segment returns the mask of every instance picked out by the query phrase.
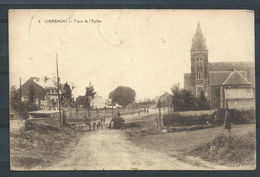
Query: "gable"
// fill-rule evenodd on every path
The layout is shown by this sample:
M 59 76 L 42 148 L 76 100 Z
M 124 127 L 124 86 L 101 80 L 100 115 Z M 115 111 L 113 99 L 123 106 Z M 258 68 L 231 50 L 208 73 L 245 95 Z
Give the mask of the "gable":
M 228 86 L 237 85 L 251 85 L 251 83 L 247 81 L 245 77 L 242 76 L 239 72 L 235 70 L 236 71 L 233 71 L 223 83 L 222 85 Z
M 35 90 L 35 96 L 41 99 L 45 99 L 44 98 L 46 94 L 47 93 L 45 89 L 36 83 L 31 79 L 27 80 L 18 90 L 19 92 L 21 88 L 22 97 L 23 96 L 28 96 L 29 92 L 28 90 L 32 84 Z
M 222 85 L 222 84 L 228 77 L 232 72 L 233 71 L 213 71 L 209 72 L 209 80 L 210 86 L 217 86 Z M 239 72 L 242 76 L 246 78 L 246 72 L 244 71 L 239 71 Z
M 162 95 L 161 95 L 159 99 L 162 101 L 166 101 L 166 102 L 170 100 L 171 96 L 168 92 L 166 92 Z

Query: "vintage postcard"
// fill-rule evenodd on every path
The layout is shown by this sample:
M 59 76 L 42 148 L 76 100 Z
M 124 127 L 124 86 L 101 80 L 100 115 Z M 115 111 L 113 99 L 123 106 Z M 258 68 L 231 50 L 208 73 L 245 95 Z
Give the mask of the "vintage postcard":
M 9 10 L 10 116 L 10 156 L 11 170 L 19 171 L 42 170 L 254 170 L 256 166 L 255 68 L 254 12 L 246 10 L 95 10 L 18 10 Z

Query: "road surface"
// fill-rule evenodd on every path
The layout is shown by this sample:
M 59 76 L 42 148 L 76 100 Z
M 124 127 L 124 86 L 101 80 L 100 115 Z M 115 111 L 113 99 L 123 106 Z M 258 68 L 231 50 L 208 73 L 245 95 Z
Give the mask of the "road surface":
M 197 164 L 198 160 L 191 157 L 189 159 L 190 162 L 182 161 L 178 160 L 177 157 L 172 157 L 162 152 L 159 152 L 151 149 L 143 148 L 137 146 L 128 141 L 124 130 L 111 130 L 105 127 L 104 130 L 79 132 L 79 140 L 77 144 L 71 145 L 65 149 L 63 154 L 64 158 L 60 161 L 47 167 L 39 167 L 34 170 L 203 170 L 226 169 L 233 170 L 237 168 L 229 168 L 214 164 L 213 165 L 208 162 L 202 162 L 199 160 L 199 165 Z M 138 119 L 147 114 L 133 116 L 131 115 L 122 116 L 126 119 L 126 122 L 137 118 Z M 109 118 L 106 122 L 106 126 L 109 125 Z M 150 114 L 155 114 L 152 110 Z
M 139 148 L 127 141 L 125 136 L 124 131 L 118 130 L 113 130 L 106 129 L 98 131 L 85 132 L 81 135 L 81 139 L 65 159 L 54 165 L 44 168 L 43 170 L 108 170 L 171 170 L 200 169 L 196 166 L 193 166 L 180 161 L 173 157 L 170 157 L 165 154 L 151 150 Z

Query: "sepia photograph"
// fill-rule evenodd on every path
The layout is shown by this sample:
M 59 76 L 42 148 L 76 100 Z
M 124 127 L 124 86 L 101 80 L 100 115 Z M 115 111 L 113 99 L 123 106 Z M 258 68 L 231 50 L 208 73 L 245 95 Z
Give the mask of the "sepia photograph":
M 11 9 L 8 15 L 9 53 L 10 167 L 12 171 L 81 170 L 256 170 L 256 112 L 255 89 L 255 41 L 254 10 L 168 10 L 104 9 L 81 10 L 51 9 L 47 10 L 35 9 Z

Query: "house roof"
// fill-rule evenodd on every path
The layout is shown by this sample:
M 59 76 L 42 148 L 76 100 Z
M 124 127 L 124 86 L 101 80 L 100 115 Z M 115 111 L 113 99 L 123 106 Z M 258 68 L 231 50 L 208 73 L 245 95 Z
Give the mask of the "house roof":
M 171 95 L 167 92 L 166 92 L 160 96 L 160 99 L 163 100 L 167 100 Z
M 34 82 L 34 80 L 30 78 L 31 79 L 29 79 L 16 91 L 20 91 L 21 88 L 22 97 L 23 96 L 28 96 L 29 92 L 29 89 L 31 85 L 34 87 L 35 91 L 35 96 L 39 98 L 43 99 L 47 92 L 46 91 L 43 87 L 38 84 L 36 83 L 38 82 Z
M 192 44 L 191 50 L 193 51 L 194 50 L 207 50 L 206 41 L 206 40 L 203 35 L 202 32 L 201 28 L 199 23 L 198 23 L 194 38 L 193 37 Z
M 209 62 L 208 67 L 208 69 L 210 72 L 215 71 L 232 71 L 236 70 L 240 72 L 252 85 L 252 87 L 255 87 L 255 66 L 254 62 Z M 245 74 L 241 72 L 241 71 L 245 72 Z
M 209 74 L 209 82 L 211 86 L 218 86 L 222 85 L 222 84 L 228 77 L 232 72 L 233 71 L 210 71 Z M 247 78 L 246 77 L 246 72 L 244 71 L 239 71 L 240 74 L 244 76 L 243 77 Z
M 251 85 L 251 83 L 249 81 L 248 82 L 244 76 L 243 77 L 241 73 L 236 70 L 234 70 L 222 84 L 223 85 L 227 85 L 225 86 L 230 85 Z

